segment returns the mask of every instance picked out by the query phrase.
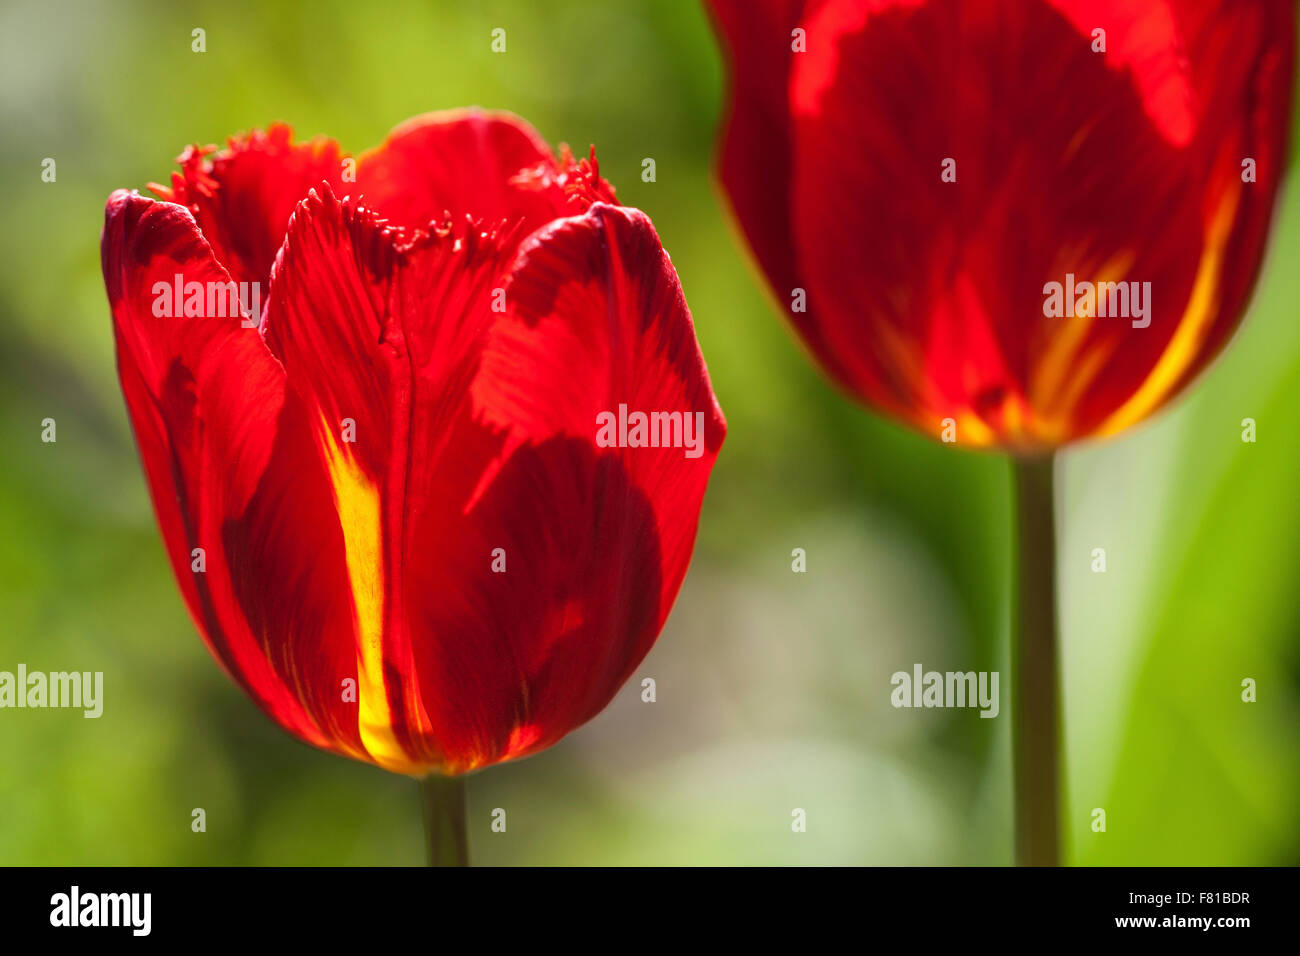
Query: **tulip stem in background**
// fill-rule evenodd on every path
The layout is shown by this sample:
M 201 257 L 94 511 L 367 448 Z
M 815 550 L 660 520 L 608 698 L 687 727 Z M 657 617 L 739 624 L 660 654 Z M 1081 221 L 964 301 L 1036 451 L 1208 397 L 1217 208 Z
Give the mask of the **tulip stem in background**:
M 1016 509 L 1018 578 L 1015 617 L 1012 630 L 1013 738 L 1016 864 L 1023 866 L 1055 866 L 1060 864 L 1059 789 L 1060 716 L 1057 637 L 1053 454 L 1036 457 L 1013 457 L 1014 493 Z
M 427 848 L 427 862 L 429 866 L 469 866 L 469 854 L 466 821 L 466 791 L 464 775 L 446 776 L 434 773 L 419 781 Z

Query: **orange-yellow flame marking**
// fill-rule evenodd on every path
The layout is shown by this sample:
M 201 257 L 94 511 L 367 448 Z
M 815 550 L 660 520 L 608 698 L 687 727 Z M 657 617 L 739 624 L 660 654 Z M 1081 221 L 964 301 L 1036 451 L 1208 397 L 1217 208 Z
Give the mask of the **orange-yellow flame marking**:
M 1233 186 L 1215 211 L 1207 233 L 1205 246 L 1186 308 L 1178 326 L 1156 364 L 1139 389 L 1098 427 L 1097 435 L 1114 434 L 1143 419 L 1159 406 L 1196 359 L 1218 310 L 1218 297 L 1224 250 L 1235 219 L 1242 185 L 1233 177 Z

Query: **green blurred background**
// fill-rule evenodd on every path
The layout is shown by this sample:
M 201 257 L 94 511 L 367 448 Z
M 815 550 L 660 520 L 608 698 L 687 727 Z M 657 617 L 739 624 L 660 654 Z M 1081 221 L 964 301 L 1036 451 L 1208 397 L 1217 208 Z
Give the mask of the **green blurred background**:
M 219 671 L 192 628 L 162 550 L 117 384 L 97 244 L 109 191 L 166 179 L 181 147 L 284 119 L 303 137 L 327 133 L 353 153 L 377 144 L 398 121 L 430 109 L 475 104 L 520 112 L 552 143 L 593 144 L 621 200 L 650 214 L 680 273 L 730 431 L 706 500 L 693 567 L 658 646 L 604 714 L 543 755 L 475 775 L 470 782 L 472 851 L 478 863 L 1010 863 L 1007 462 L 995 456 L 963 453 L 904 432 L 845 401 L 808 363 L 759 281 L 710 173 L 724 76 L 706 17 L 694 1 L 365 4 L 83 3 L 7 0 L 0 12 L 0 209 L 0 670 L 103 670 L 106 708 L 98 721 L 67 710 L 0 710 L 0 864 L 418 864 L 424 858 L 415 783 L 299 745 L 264 718 Z M 1067 741 L 1069 860 L 1086 864 L 1272 864 L 1300 862 L 1300 436 L 1300 193 L 1293 179 L 1250 315 L 1233 346 L 1175 409 L 1115 442 L 1068 453 L 1061 472 L 1060 543 Z M 975 710 L 893 710 L 888 676 L 917 662 L 938 670 L 1001 670 L 1002 716 L 982 721 Z M 640 702 L 639 678 L 656 678 L 658 702 Z M 808 573 L 791 574 L 792 548 L 807 549 Z M 1241 443 L 1242 418 L 1258 420 L 1258 443 Z M 1108 573 L 1090 572 L 1092 548 L 1106 548 Z M 1258 681 L 1258 702 L 1240 701 L 1241 678 Z M 58 443 L 40 442 L 43 418 L 57 419 Z M 507 53 L 489 51 L 493 28 L 507 29 Z M 507 833 L 489 831 L 494 807 L 507 809 Z M 42 158 L 57 159 L 57 183 L 41 182 Z M 207 53 L 190 52 L 193 28 L 207 30 Z M 1107 832 L 1091 832 L 1092 807 L 1107 810 Z M 807 833 L 791 833 L 794 807 L 808 811 Z M 642 158 L 656 159 L 657 182 L 641 182 Z M 191 832 L 192 808 L 206 809 L 207 832 Z

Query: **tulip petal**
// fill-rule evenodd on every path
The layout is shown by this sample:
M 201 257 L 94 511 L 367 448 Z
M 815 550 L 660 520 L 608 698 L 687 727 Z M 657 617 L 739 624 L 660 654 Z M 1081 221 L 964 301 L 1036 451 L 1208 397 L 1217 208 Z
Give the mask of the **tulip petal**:
M 748 0 L 709 0 L 708 6 L 724 45 L 730 67 L 718 171 L 739 223 L 782 308 L 789 314 L 810 346 L 833 375 L 844 377 L 835 352 L 825 341 L 819 325 L 807 313 L 790 311 L 791 296 L 802 284 L 797 267 L 789 193 L 792 176 L 792 137 L 788 81 L 795 56 L 793 31 L 801 26 L 806 0 L 774 0 L 757 4 Z
M 426 543 L 408 556 L 405 594 L 417 640 L 414 658 L 425 705 L 450 770 L 462 771 L 525 755 L 551 745 L 602 709 L 651 647 L 665 613 L 663 573 L 676 573 L 664 564 L 653 507 L 616 455 L 596 453 L 589 441 L 560 436 L 516 447 L 467 509 L 454 494 L 430 497 L 424 510 L 414 517 L 412 540 Z M 428 493 L 459 484 L 455 476 L 443 474 L 424 483 Z
M 156 316 L 159 290 L 180 275 L 185 283 L 229 283 L 188 209 L 118 190 L 108 201 L 102 246 L 104 274 L 114 318 L 120 377 L 168 554 L 195 623 L 222 666 L 271 717 L 307 742 L 357 756 L 362 753 L 357 735 L 355 705 L 342 702 L 342 681 L 355 678 L 351 630 L 339 601 L 346 600 L 342 543 L 321 469 L 306 436 L 301 409 L 285 391 L 283 373 L 254 328 L 244 328 L 241 316 Z M 195 548 L 203 549 L 201 570 L 196 570 Z
M 458 109 L 416 116 L 394 129 L 382 145 L 360 156 L 357 185 L 365 205 L 397 225 L 416 228 L 447 219 L 460 223 L 467 216 L 486 223 L 522 223 L 521 235 L 568 211 L 562 173 L 548 147 L 532 127 L 512 114 L 474 109 Z
M 725 422 L 713 392 L 676 273 L 648 218 L 641 211 L 597 203 L 584 215 L 555 222 L 523 242 L 506 293 L 514 320 L 496 324 L 484 358 L 484 370 L 475 383 L 475 398 L 487 421 L 511 428 L 512 442 L 564 433 L 590 441 L 597 433 L 597 415 L 617 412 L 621 403 L 631 411 L 698 413 L 703 424 L 698 457 L 687 457 L 681 447 L 618 450 L 635 482 L 650 494 L 665 517 L 660 524 L 670 544 L 664 558 L 673 567 L 688 554 L 695 530 L 667 517 L 673 511 L 697 513 L 709 467 L 725 435 Z M 681 579 L 669 577 L 664 586 L 674 593 Z M 573 367 L 589 371 L 580 376 L 564 373 Z
M 555 222 L 522 243 L 508 287 L 509 315 L 492 328 L 472 394 L 482 422 L 505 432 L 504 464 L 472 504 L 468 517 L 483 548 L 502 547 L 513 563 L 506 575 L 492 575 L 471 564 L 455 591 L 485 610 L 512 654 L 483 692 L 490 701 L 513 700 L 517 716 L 511 735 L 489 734 L 487 714 L 473 722 L 472 752 L 485 759 L 504 746 L 511 757 L 546 746 L 600 710 L 648 651 L 668 614 L 686 572 L 707 477 L 726 432 L 675 273 L 649 221 L 638 211 L 596 203 L 585 215 Z M 632 412 L 677 414 L 698 440 L 698 447 L 592 447 L 602 414 L 617 414 L 621 404 Z M 421 673 L 442 674 L 437 660 L 458 652 L 444 645 L 427 647 Z M 440 602 L 419 601 L 413 593 L 412 604 L 438 622 L 456 620 Z M 443 569 L 436 562 L 424 571 L 430 580 Z M 481 647 L 492 647 L 493 637 L 484 634 Z M 439 696 L 436 680 L 425 699 Z M 560 678 L 581 673 L 583 681 Z
M 292 143 L 292 130 L 285 124 L 273 124 L 265 131 L 257 130 L 231 139 L 226 149 L 191 146 L 177 159 L 183 170 L 173 174 L 171 189 L 153 188 L 162 198 L 189 207 L 217 259 L 237 281 L 260 282 L 265 290 L 273 263 L 282 244 L 290 216 L 308 190 L 325 182 L 338 186 L 342 175 L 342 155 L 336 142 L 322 137 L 302 143 Z
M 275 267 L 265 326 L 267 344 L 283 365 L 291 389 L 312 412 L 311 436 L 328 466 L 332 491 L 345 543 L 348 589 L 354 604 L 361 737 L 372 760 L 390 769 L 412 773 L 463 768 L 463 762 L 440 725 L 431 722 L 414 679 L 413 639 L 403 587 L 412 540 L 459 548 L 455 539 L 427 537 L 412 530 L 414 515 L 427 508 L 462 506 L 499 449 L 500 440 L 471 421 L 467 392 L 478 363 L 484 333 L 496 314 L 489 305 L 514 243 L 513 232 L 482 232 L 466 223 L 460 230 L 403 232 L 354 202 L 340 203 L 327 187 L 308 196 L 293 215 L 283 251 Z M 438 599 L 449 584 L 438 582 Z M 420 631 L 419 644 L 433 639 Z

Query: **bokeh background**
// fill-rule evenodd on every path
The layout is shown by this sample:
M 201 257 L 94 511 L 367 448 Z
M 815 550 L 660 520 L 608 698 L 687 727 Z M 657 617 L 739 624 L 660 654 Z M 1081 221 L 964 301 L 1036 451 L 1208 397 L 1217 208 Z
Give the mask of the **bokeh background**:
M 192 628 L 162 551 L 116 380 L 98 247 L 104 201 L 113 188 L 166 180 L 180 148 L 281 119 L 359 153 L 411 114 L 469 103 L 518 111 L 552 143 L 593 144 L 621 200 L 650 214 L 680 273 L 730 431 L 706 500 L 693 567 L 658 646 L 606 712 L 547 753 L 470 778 L 471 843 L 479 864 L 653 864 L 684 863 L 1003 864 L 1011 862 L 1008 633 L 1009 465 L 997 456 L 961 452 L 910 434 L 851 405 L 813 370 L 761 285 L 710 173 L 724 80 L 718 47 L 694 0 L 259 4 L 5 0 L 0 18 L 0 670 L 103 670 L 106 708 L 99 721 L 61 710 L 0 710 L 0 864 L 417 864 L 424 858 L 415 783 L 301 746 L 271 724 L 221 674 Z M 1275 864 L 1300 862 L 1300 268 L 1300 181 L 1292 179 L 1250 315 L 1235 342 L 1184 401 L 1121 440 L 1068 453 L 1061 473 L 1060 540 L 1068 778 L 1068 859 L 1080 864 Z M 982 721 L 975 710 L 893 710 L 888 676 L 917 662 L 935 670 L 1001 670 L 1002 716 Z M 658 702 L 640 702 L 642 676 L 657 679 Z M 808 573 L 791 573 L 792 548 L 807 549 Z M 1242 418 L 1258 420 L 1258 442 L 1240 441 Z M 1106 548 L 1108 572 L 1090 572 L 1092 548 Z M 1240 701 L 1242 678 L 1258 680 L 1258 702 Z M 507 809 L 507 833 L 489 832 L 494 807 Z M 40 442 L 43 418 L 57 419 L 57 444 Z M 507 29 L 507 53 L 490 52 L 493 28 Z M 57 183 L 41 182 L 42 158 L 57 159 Z M 207 30 L 207 53 L 190 52 L 193 28 Z M 790 832 L 794 807 L 807 810 L 807 833 Z M 1107 832 L 1090 831 L 1093 807 L 1107 810 Z M 642 158 L 656 159 L 657 182 L 641 182 Z M 191 832 L 192 808 L 206 809 L 207 832 Z

